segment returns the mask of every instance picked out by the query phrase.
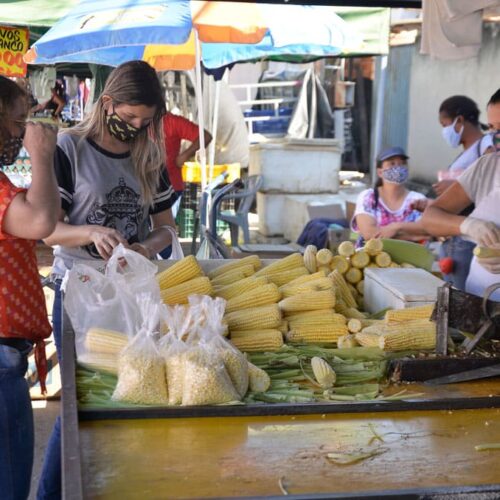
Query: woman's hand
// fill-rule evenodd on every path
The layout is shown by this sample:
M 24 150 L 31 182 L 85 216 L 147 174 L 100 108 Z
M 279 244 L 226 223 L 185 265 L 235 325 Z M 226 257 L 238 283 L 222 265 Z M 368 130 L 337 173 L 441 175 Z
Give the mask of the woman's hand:
M 108 260 L 110 258 L 115 247 L 121 243 L 128 248 L 128 242 L 116 229 L 95 225 L 88 225 L 89 233 L 89 238 L 96 248 L 99 254 L 104 260 Z
M 382 238 L 391 239 L 395 237 L 398 233 L 399 232 L 401 227 L 399 223 L 395 222 L 382 227 L 380 229 L 376 236 L 378 238 Z
M 412 209 L 420 212 L 424 212 L 429 202 L 430 201 L 426 198 L 424 199 L 420 199 L 416 200 L 411 203 L 411 207 Z
M 141 243 L 133 243 L 128 247 L 132 250 L 140 254 L 148 259 L 151 259 L 151 252 L 147 246 Z
M 445 179 L 447 180 L 442 180 L 432 185 L 432 187 L 436 194 L 439 196 L 445 192 L 455 181 L 456 180 L 450 179 Z

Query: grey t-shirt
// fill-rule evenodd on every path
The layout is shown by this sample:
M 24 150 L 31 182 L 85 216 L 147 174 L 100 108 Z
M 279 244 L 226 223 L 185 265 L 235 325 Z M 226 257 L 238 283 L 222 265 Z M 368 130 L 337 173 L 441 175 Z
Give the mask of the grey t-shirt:
M 82 225 L 93 224 L 116 229 L 131 243 L 143 241 L 149 233 L 149 216 L 170 208 L 177 197 L 171 186 L 165 169 L 163 169 L 158 189 L 153 201 L 153 206 L 147 206 L 143 203 L 140 192 L 140 185 L 133 170 L 132 160 L 129 153 L 117 154 L 106 151 L 90 139 L 84 139 L 69 133 L 63 133 L 59 135 L 54 161 L 61 199 L 61 205 L 67 216 L 67 222 L 72 225 Z M 72 267 L 73 260 L 92 260 L 101 258 L 94 245 L 90 244 L 82 247 L 71 247 L 57 246 L 54 251 L 55 259 L 52 273 L 60 276 Z

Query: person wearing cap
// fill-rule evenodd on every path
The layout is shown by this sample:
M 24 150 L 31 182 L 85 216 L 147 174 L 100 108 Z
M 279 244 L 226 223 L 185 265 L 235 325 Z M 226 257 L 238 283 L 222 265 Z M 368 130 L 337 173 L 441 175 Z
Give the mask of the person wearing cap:
M 426 197 L 420 193 L 408 190 L 405 186 L 409 173 L 407 164 L 408 156 L 401 147 L 391 147 L 381 152 L 377 158 L 376 171 L 377 180 L 374 187 L 365 190 L 359 194 L 353 218 L 351 224 L 352 229 L 360 235 L 356 246 L 362 246 L 365 240 L 376 237 L 401 239 L 415 241 L 420 241 L 429 237 L 419 221 L 428 201 Z

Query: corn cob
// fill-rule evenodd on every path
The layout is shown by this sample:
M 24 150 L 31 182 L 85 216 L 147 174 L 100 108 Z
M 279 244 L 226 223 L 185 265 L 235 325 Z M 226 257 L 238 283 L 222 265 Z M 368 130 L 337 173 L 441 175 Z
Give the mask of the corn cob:
M 329 249 L 325 248 L 320 250 L 319 250 L 316 255 L 316 261 L 318 266 L 329 266 L 329 265 L 333 258 L 333 254 L 332 253 Z
M 426 305 L 408 308 L 392 310 L 387 311 L 385 315 L 385 323 L 390 325 L 408 321 L 420 319 L 424 319 L 429 320 L 431 316 L 434 309 L 434 304 Z
M 389 268 L 398 268 L 403 267 L 398 264 L 394 262 L 391 262 L 391 265 L 390 263 Z
M 378 254 L 383 251 L 383 243 L 381 239 L 377 238 L 372 238 L 368 240 L 367 240 L 364 246 L 364 250 L 371 256 L 374 256 Z
M 228 325 L 231 333 L 234 330 L 240 330 L 263 329 L 276 328 L 281 324 L 282 316 L 278 304 L 272 304 L 263 306 L 236 311 L 226 314 L 224 318 Z
M 89 352 L 113 354 L 118 355 L 121 350 L 125 347 L 128 342 L 128 336 L 124 333 L 106 329 L 93 327 L 88 330 L 85 339 L 85 347 Z
M 363 269 L 364 268 L 370 264 L 370 257 L 368 253 L 362 250 L 361 250 L 357 252 L 350 258 L 350 262 L 352 266 L 359 269 Z
M 282 294 L 284 298 L 306 292 L 311 291 L 317 291 L 328 290 L 333 289 L 333 283 L 328 277 L 324 277 L 317 280 L 304 283 L 296 286 L 285 288 Z
M 374 326 L 382 327 L 384 324 L 383 320 L 366 319 L 358 318 L 350 318 L 347 324 L 348 328 L 351 333 L 356 333 L 367 327 Z
M 279 331 L 277 328 L 266 328 L 262 329 L 256 329 L 236 330 L 232 330 L 230 336 L 231 340 L 243 337 L 256 337 L 260 335 L 268 336 L 277 334 L 275 333 Z
M 331 269 L 329 265 L 321 265 L 317 267 L 318 271 L 325 272 L 327 274 L 329 273 Z
M 118 356 L 113 354 L 103 353 L 90 352 L 83 355 L 78 356 L 78 362 L 92 370 L 105 372 L 110 373 L 114 375 L 118 375 Z
M 389 267 L 392 261 L 392 260 L 389 254 L 385 252 L 381 252 L 375 256 L 375 262 L 379 267 L 384 268 Z
M 282 334 L 284 334 L 288 332 L 289 328 L 289 324 L 287 320 L 282 320 L 280 324 L 277 328 Z
M 345 257 L 349 257 L 355 253 L 355 249 L 353 243 L 350 241 L 345 241 L 341 243 L 340 244 L 337 249 L 338 254 Z
M 188 256 L 176 262 L 171 266 L 158 274 L 157 274 L 156 278 L 160 288 L 161 289 L 169 288 L 203 275 L 203 272 L 198 262 L 194 256 Z
M 335 304 L 335 295 L 333 291 L 326 290 L 328 291 L 314 291 L 288 297 L 280 301 L 279 304 L 280 309 L 286 313 L 291 313 L 295 311 L 307 311 L 312 310 L 333 308 Z
M 473 251 L 473 253 L 476 257 L 481 258 L 489 258 L 500 257 L 500 248 L 496 248 L 484 247 L 476 246 Z
M 348 307 L 356 308 L 357 305 L 355 300 L 351 293 L 343 276 L 336 270 L 329 274 L 329 276 L 332 280 L 334 284 L 335 290 L 338 295 L 338 298 L 342 299 Z
M 400 264 L 400 267 L 403 268 L 415 268 L 415 266 L 414 265 L 409 263 L 404 262 Z
M 365 282 L 364 279 L 360 281 L 356 284 L 356 290 L 357 290 L 359 294 L 364 295 L 364 286 Z
M 325 326 L 309 325 L 301 325 L 291 329 L 286 335 L 287 341 L 294 343 L 300 342 L 309 343 L 336 343 L 339 337 L 348 333 L 346 325 L 336 324 L 334 325 Z
M 349 270 L 350 266 L 350 264 L 346 257 L 340 256 L 342 255 L 335 255 L 330 263 L 330 268 L 332 271 L 336 269 L 340 274 L 344 274 Z
M 355 334 L 355 339 L 361 346 L 366 347 L 379 347 L 379 340 L 382 334 L 373 332 L 368 332 L 364 330 Z
M 198 277 L 173 287 L 161 290 L 161 297 L 164 303 L 168 305 L 183 304 L 188 304 L 188 296 L 195 294 L 207 295 L 212 296 L 213 294 L 213 289 L 209 279 L 206 277 Z
M 252 255 L 240 259 L 236 259 L 226 264 L 220 266 L 214 269 L 208 273 L 208 278 L 213 279 L 220 275 L 225 273 L 239 268 L 243 266 L 252 265 L 255 271 L 259 270 L 262 266 L 260 258 L 256 255 Z
M 351 283 L 347 283 L 347 285 L 352 295 L 356 301 L 356 303 L 358 302 L 358 298 L 359 294 L 357 290 Z
M 313 245 L 308 245 L 305 249 L 303 257 L 304 259 L 304 264 L 310 273 L 315 273 L 317 270 L 317 264 L 316 259 L 317 247 Z
M 297 278 L 297 277 L 309 275 L 309 273 L 305 267 L 306 266 L 301 266 L 286 271 L 278 272 L 266 275 L 269 281 L 275 284 L 279 287 L 284 285 Z
M 335 313 L 333 309 L 320 309 L 322 310 L 305 311 L 287 316 L 287 319 L 289 326 L 294 325 L 311 324 L 309 325 L 338 323 L 345 325 L 346 323 L 346 319 L 342 314 Z
M 352 284 L 356 284 L 360 281 L 362 280 L 363 276 L 362 271 L 359 269 L 355 267 L 351 267 L 347 272 L 345 275 L 345 280 L 350 283 Z
M 350 348 L 359 346 L 359 344 L 356 340 L 354 334 L 347 334 L 349 335 L 344 335 L 338 338 L 337 341 L 337 346 L 339 349 L 346 348 Z
M 295 268 L 304 266 L 304 261 L 302 255 L 299 253 L 294 253 L 271 264 L 260 269 L 256 274 L 256 276 L 267 276 L 271 274 L 287 271 Z
M 334 371 L 330 365 L 322 358 L 316 356 L 311 359 L 311 367 L 313 371 L 314 376 L 316 380 L 323 389 L 327 389 L 332 388 L 336 381 L 336 375 Z
M 347 318 L 351 318 L 366 319 L 366 315 L 354 307 L 348 307 L 342 302 L 338 302 L 335 307 L 336 312 L 341 314 L 345 316 Z
M 281 298 L 281 294 L 275 284 L 270 283 L 248 291 L 238 296 L 236 296 L 227 301 L 225 312 L 227 313 L 238 310 L 261 306 L 263 305 L 277 303 Z
M 249 264 L 248 265 L 244 265 L 219 275 L 211 280 L 213 286 L 224 286 L 229 285 L 239 280 L 253 275 L 255 272 L 253 265 Z
M 269 283 L 269 281 L 266 277 L 262 277 L 256 278 L 254 276 L 250 276 L 250 277 L 237 281 L 229 285 L 221 286 L 222 285 L 217 285 L 213 287 L 216 296 L 221 297 L 228 300 L 241 294 L 246 292 L 260 287 Z
M 408 322 L 402 325 L 392 326 L 386 326 L 383 333 L 379 339 L 379 347 L 386 351 L 416 350 L 425 349 L 434 349 L 436 345 L 436 326 L 434 322 L 417 320 Z
M 266 392 L 269 388 L 271 384 L 271 380 L 269 376 L 265 371 L 260 368 L 249 362 L 248 363 L 249 387 L 250 391 L 255 392 Z
M 328 275 L 323 271 L 319 271 L 312 274 L 302 275 L 283 285 L 279 288 L 282 293 L 289 287 L 292 287 L 316 280 Z
M 231 341 L 236 348 L 243 352 L 256 352 L 275 351 L 283 346 L 283 336 L 279 330 L 270 330 L 254 335 L 239 335 L 235 337 L 231 336 Z

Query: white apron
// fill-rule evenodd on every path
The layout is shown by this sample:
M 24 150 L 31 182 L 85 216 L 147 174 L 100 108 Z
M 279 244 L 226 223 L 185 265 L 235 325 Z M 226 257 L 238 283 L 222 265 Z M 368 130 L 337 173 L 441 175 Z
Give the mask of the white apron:
M 489 272 L 479 265 L 475 256 L 471 264 L 469 274 L 466 281 L 466 291 L 475 295 L 482 296 L 487 287 L 495 283 L 500 283 L 500 274 L 494 274 Z M 470 216 L 479 219 L 490 221 L 500 226 L 500 185 L 495 185 L 493 189 L 488 196 L 481 200 L 476 202 L 475 209 Z M 490 298 L 493 300 L 500 301 L 500 289 L 494 292 Z

